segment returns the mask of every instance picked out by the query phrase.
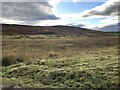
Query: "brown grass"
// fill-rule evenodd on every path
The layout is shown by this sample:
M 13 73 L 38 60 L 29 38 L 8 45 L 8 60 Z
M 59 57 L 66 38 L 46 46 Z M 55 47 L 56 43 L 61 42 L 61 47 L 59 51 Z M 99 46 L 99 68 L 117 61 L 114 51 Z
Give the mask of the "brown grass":
M 23 57 L 28 59 L 42 59 L 55 58 L 70 57 L 83 54 L 87 53 L 86 54 L 90 52 L 91 53 L 95 51 L 97 51 L 101 49 L 106 49 L 106 50 L 110 47 L 112 47 L 118 45 L 118 37 L 116 36 L 110 36 L 108 37 L 94 37 L 96 38 L 90 37 L 72 38 L 65 37 L 45 39 L 28 39 L 30 38 L 24 39 L 6 39 L 4 38 L 2 42 L 3 49 L 2 51 L 3 57 L 8 56 Z

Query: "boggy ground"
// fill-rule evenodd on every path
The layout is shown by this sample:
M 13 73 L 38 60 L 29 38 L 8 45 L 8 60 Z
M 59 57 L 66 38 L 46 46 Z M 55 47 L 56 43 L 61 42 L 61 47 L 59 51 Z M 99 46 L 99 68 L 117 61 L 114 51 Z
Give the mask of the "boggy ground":
M 118 37 L 116 36 L 106 36 L 102 37 L 98 36 L 84 36 L 68 35 L 64 36 L 48 35 L 33 35 L 25 36 L 18 35 L 14 36 L 3 36 L 2 47 L 3 58 L 2 61 L 3 62 L 2 69 L 3 78 L 2 79 L 3 87 L 22 87 L 43 88 L 93 88 L 91 89 L 98 88 L 118 88 L 118 48 Z

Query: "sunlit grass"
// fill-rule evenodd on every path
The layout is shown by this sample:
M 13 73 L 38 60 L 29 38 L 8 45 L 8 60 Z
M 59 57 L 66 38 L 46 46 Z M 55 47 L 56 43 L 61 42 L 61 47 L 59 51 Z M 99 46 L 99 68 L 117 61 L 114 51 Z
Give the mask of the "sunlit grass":
M 47 88 L 45 87 L 54 88 L 89 88 L 93 89 L 98 88 L 117 88 L 118 86 L 118 55 L 118 46 L 117 37 L 113 36 L 107 37 L 77 37 L 73 38 L 65 37 L 61 37 L 57 38 L 57 36 L 41 36 L 45 38 L 38 38 L 38 36 L 30 36 L 27 38 L 11 39 L 7 36 L 5 37 L 8 37 L 3 39 L 3 57 L 11 60 L 11 56 L 15 58 L 12 60 L 23 60 L 20 62 L 15 63 L 11 63 L 8 65 L 2 66 L 3 68 L 3 87 L 22 87 L 43 88 Z M 29 38 L 31 37 L 36 37 L 34 38 Z M 10 36 L 13 37 L 15 36 Z M 50 37 L 52 38 L 47 38 Z

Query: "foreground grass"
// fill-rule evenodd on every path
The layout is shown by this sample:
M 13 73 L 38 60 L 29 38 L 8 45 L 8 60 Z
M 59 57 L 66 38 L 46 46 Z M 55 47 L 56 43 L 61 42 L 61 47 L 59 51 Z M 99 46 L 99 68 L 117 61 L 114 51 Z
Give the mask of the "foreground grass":
M 10 36 L 6 36 L 3 40 L 3 61 L 4 63 L 2 67 L 2 81 L 3 87 L 9 87 L 20 88 L 24 87 L 39 88 L 89 88 L 93 89 L 98 88 L 105 88 L 109 89 L 114 88 L 118 88 L 119 83 L 118 66 L 118 41 L 116 36 L 104 37 L 72 37 L 59 37 L 59 38 L 55 36 L 40 36 L 39 37 L 43 37 L 38 39 L 38 37 L 38 36 L 33 36 L 18 38 L 16 39 L 13 35 L 11 40 Z
M 37 60 L 31 61 L 24 63 L 20 63 L 12 65 L 5 67 L 3 67 L 3 86 L 6 87 L 25 87 L 44 88 L 48 87 L 51 88 L 117 88 L 118 86 L 118 59 L 116 50 L 114 48 L 110 48 L 109 51 L 113 51 L 107 54 L 107 52 L 102 55 L 101 53 L 106 51 L 98 51 L 97 55 L 96 53 L 92 54 L 92 59 L 90 54 L 86 55 L 69 58 L 55 59 L 41 60 Z

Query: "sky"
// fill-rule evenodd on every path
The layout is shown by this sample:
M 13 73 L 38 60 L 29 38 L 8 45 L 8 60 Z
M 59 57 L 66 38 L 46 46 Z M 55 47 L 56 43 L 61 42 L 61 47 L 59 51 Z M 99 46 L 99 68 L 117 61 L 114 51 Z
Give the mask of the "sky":
M 117 31 L 118 29 L 118 24 L 120 25 L 118 22 L 118 5 L 120 5 L 118 2 L 120 1 L 120 0 L 2 0 L 2 8 L 1 6 L 2 12 L 0 12 L 3 15 L 1 16 L 0 17 L 0 23 L 9 24 L 31 25 L 36 26 L 49 26 L 60 25 L 64 25 L 78 27 L 86 28 L 94 30 L 109 31 Z

